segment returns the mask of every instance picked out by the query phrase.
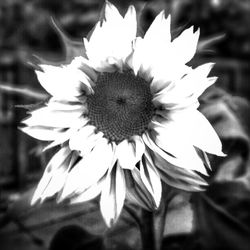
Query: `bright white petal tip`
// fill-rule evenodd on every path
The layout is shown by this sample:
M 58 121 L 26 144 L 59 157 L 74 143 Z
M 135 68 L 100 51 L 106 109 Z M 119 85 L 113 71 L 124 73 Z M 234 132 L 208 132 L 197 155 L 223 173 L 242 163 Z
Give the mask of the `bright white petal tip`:
M 36 71 L 37 77 L 40 83 L 45 90 L 54 97 L 56 98 L 70 100 L 75 100 L 75 97 L 82 95 L 84 90 L 87 94 L 93 92 L 91 85 L 93 85 L 92 80 L 79 68 L 82 66 L 81 64 L 76 67 L 74 60 L 70 64 L 62 66 L 40 65 L 40 66 L 43 71 Z
M 134 168 L 137 162 L 139 162 L 145 150 L 145 146 L 143 141 L 142 140 L 139 136 L 134 136 L 132 140 L 124 140 L 120 143 L 117 146 L 116 150 L 116 154 L 118 161 L 118 162 L 123 169 L 130 169 L 130 170 Z
M 190 28 L 183 31 L 173 42 L 173 47 L 176 52 L 177 54 L 178 52 L 178 57 L 185 63 L 189 62 L 193 57 L 196 51 L 199 37 L 200 36 L 200 32 L 199 28 L 196 32 L 193 33 L 193 27 L 190 27 Z
M 34 205 L 39 199 L 42 203 L 47 197 L 50 197 L 61 190 L 63 187 L 68 171 L 69 168 L 71 167 L 70 162 L 71 157 L 70 156 L 72 152 L 70 151 L 68 147 L 63 147 L 55 154 L 49 162 L 41 179 L 33 195 L 33 197 L 31 201 L 31 205 Z M 71 156 L 74 157 L 74 155 Z
M 101 212 L 106 223 L 108 227 L 110 227 L 114 225 L 121 213 L 125 198 L 126 194 L 126 189 L 124 173 L 122 168 L 117 164 L 109 173 L 106 178 L 105 182 L 106 182 L 104 186 L 101 194 L 100 205 Z
M 101 138 L 89 154 L 82 158 L 74 167 L 69 173 L 66 180 L 62 193 L 60 195 L 62 199 L 69 198 L 76 195 L 80 194 L 84 192 L 93 185 L 94 185 L 105 175 L 108 170 L 113 164 L 114 152 L 111 144 L 109 144 L 105 138 Z

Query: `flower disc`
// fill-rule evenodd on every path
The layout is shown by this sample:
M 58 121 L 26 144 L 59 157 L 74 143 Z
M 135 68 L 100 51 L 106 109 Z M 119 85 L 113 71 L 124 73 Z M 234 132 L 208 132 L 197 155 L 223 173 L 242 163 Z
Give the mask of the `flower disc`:
M 140 77 L 136 76 L 130 72 L 116 72 L 112 73 L 101 73 L 98 78 L 94 90 L 94 94 L 89 96 L 87 100 L 89 112 L 88 116 L 92 125 L 96 126 L 99 131 L 103 132 L 106 138 L 117 143 L 134 135 L 141 135 L 147 127 L 152 117 L 153 113 L 152 95 L 150 91 L 149 83 Z

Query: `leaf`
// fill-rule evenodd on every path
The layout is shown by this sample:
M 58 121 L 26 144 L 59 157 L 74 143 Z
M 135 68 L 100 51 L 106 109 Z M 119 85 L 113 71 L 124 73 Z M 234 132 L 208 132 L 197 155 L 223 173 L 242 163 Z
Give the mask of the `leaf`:
M 197 48 L 197 53 L 210 52 L 212 51 L 207 49 L 210 48 L 211 48 L 212 45 L 221 41 L 225 38 L 226 35 L 224 34 L 218 34 L 220 35 L 215 35 L 209 38 L 203 39 L 200 41 L 199 42 Z
M 70 39 L 64 32 L 57 22 L 52 18 L 51 17 L 51 21 L 53 26 L 55 30 L 58 34 L 60 38 L 65 51 L 65 55 L 66 57 L 65 61 L 66 63 L 72 61 L 72 59 L 79 56 L 83 56 L 86 57 L 85 49 L 83 43 L 75 40 Z
M 151 211 L 157 208 L 154 200 L 152 196 L 141 179 L 139 170 L 135 167 L 132 171 L 124 170 L 126 182 L 127 190 L 127 199 L 134 204 L 136 204 L 145 209 Z
M 250 194 L 248 189 L 243 183 L 232 181 L 230 182 L 212 184 L 206 193 L 195 194 L 193 198 L 194 210 L 197 224 L 196 226 L 198 233 L 200 232 L 202 237 L 200 242 L 201 244 L 201 249 L 207 249 L 209 250 L 216 249 L 249 250 L 250 238 L 249 239 L 250 231 L 250 226 L 249 228 L 250 218 L 249 214 L 250 208 Z
M 45 105 L 49 99 L 48 97 L 46 100 L 36 103 L 32 104 L 23 104 L 15 105 L 16 108 L 23 108 L 30 112 L 34 111 L 35 110 L 40 109 L 40 108 L 45 106 Z

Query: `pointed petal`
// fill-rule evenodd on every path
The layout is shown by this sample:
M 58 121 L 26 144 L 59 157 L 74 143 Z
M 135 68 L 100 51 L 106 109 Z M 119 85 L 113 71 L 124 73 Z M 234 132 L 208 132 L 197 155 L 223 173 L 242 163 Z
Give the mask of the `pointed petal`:
M 153 163 L 151 159 L 147 153 L 143 158 L 140 165 L 140 170 L 141 178 L 143 182 L 151 194 L 154 199 L 157 208 L 158 207 L 159 207 L 161 199 L 162 188 L 160 176 Z
M 61 194 L 60 200 L 82 193 L 88 188 L 98 182 L 104 175 L 107 171 L 114 163 L 114 151 L 112 145 L 108 143 L 108 142 L 105 138 L 101 138 L 91 152 L 79 161 L 69 173 L 63 190 Z
M 170 46 L 166 46 L 160 50 L 158 57 L 162 56 L 162 60 L 156 60 L 156 64 L 154 65 L 153 70 L 154 79 L 151 85 L 151 89 L 154 94 L 164 89 L 164 87 L 168 87 L 170 81 L 176 81 L 181 78 L 185 75 L 189 74 L 190 68 L 185 64 L 194 56 L 196 49 L 199 36 L 199 30 L 193 34 L 192 27 L 184 31 L 179 37 L 174 40 Z
M 130 57 L 127 62 L 129 65 L 133 70 L 135 75 L 137 75 L 139 70 L 142 72 L 146 72 L 148 73 L 148 77 L 149 79 L 153 77 L 151 73 L 150 67 L 148 61 L 147 63 L 148 59 L 147 58 L 143 58 L 146 60 L 142 60 L 143 56 L 143 53 L 146 51 L 145 44 L 142 38 L 137 36 L 133 42 L 133 47 L 134 51 L 132 55 Z
M 165 118 L 156 118 L 161 125 L 162 126 L 167 128 L 171 127 L 177 131 L 178 129 L 179 134 L 183 141 L 188 141 L 192 145 L 208 153 L 213 154 L 220 156 L 226 156 L 222 151 L 222 144 L 217 134 L 209 122 L 202 113 L 197 110 L 184 110 L 179 112 L 168 112 L 168 116 Z
M 136 163 L 140 160 L 143 153 L 145 149 L 145 146 L 140 136 L 134 136 L 132 140 L 128 141 L 129 140 L 124 140 L 120 143 L 118 145 L 116 151 L 117 158 L 119 163 L 122 168 L 127 169 L 132 169 L 135 167 Z
M 85 111 L 85 107 L 82 105 L 80 109 L 66 111 L 60 110 L 51 110 L 50 107 L 46 107 L 46 106 L 36 110 L 30 112 L 31 116 L 23 120 L 22 123 L 23 123 L 28 126 L 45 126 L 59 128 L 67 128 L 73 126 L 73 124 L 77 122 L 79 118 L 83 115 Z
M 202 113 L 201 114 L 198 110 L 194 110 L 181 115 L 179 118 L 175 117 L 176 121 L 178 118 L 178 123 L 183 125 L 182 127 L 191 143 L 195 146 L 208 153 L 220 156 L 225 156 L 225 155 L 222 151 L 222 144 L 217 134 L 212 126 Z M 184 127 L 183 121 L 185 121 L 185 125 Z
M 86 125 L 88 121 L 85 117 L 81 117 L 81 119 L 79 119 L 77 123 L 73 123 L 75 124 L 70 128 L 65 131 L 61 132 L 60 136 L 54 138 L 54 141 L 52 142 L 43 149 L 43 151 L 45 151 L 51 148 L 61 144 L 68 140 L 72 137 L 73 137 L 76 132 L 77 132 L 79 128 Z
M 142 156 L 145 151 L 145 145 L 143 141 L 141 136 L 133 136 L 131 139 L 133 143 L 135 150 L 135 155 L 136 163 L 140 161 L 139 160 L 143 157 Z
M 80 194 L 75 197 L 72 197 L 70 201 L 71 204 L 74 204 L 88 201 L 95 198 L 96 197 L 100 194 L 103 188 L 104 182 L 104 178 L 102 178 L 95 184 L 86 189 L 83 193 Z
M 122 16 L 120 14 L 118 10 L 111 2 L 107 1 L 105 2 L 104 13 L 104 20 L 100 20 L 102 21 L 106 20 L 104 21 L 112 23 L 117 23 L 118 21 L 118 23 L 122 20 Z
M 209 169 L 211 172 L 212 170 L 211 166 L 210 161 L 207 154 L 205 154 L 207 153 L 203 151 L 198 148 L 195 148 L 197 152 L 197 153 L 199 156 L 203 161 L 203 162 L 207 169 Z
M 126 193 L 126 188 L 124 174 L 123 170 L 119 165 L 117 163 L 107 175 L 105 182 L 105 185 L 103 186 L 103 190 L 101 194 L 100 205 L 101 212 L 106 223 L 108 227 L 112 226 L 117 220 L 120 214 L 123 207 L 124 202 Z
M 200 176 L 196 173 L 191 170 L 179 168 L 179 167 L 173 165 L 167 161 L 161 155 L 149 149 L 149 153 L 152 155 L 152 159 L 160 175 L 162 180 L 169 185 L 178 189 L 188 191 L 204 191 L 206 186 L 208 185 L 206 181 Z
M 82 156 L 84 156 L 90 153 L 95 146 L 97 143 L 98 145 L 98 140 L 102 138 L 103 137 L 103 133 L 99 132 L 97 133 L 95 132 L 96 128 L 95 126 L 90 125 L 86 125 L 71 135 L 71 137 L 69 141 L 69 146 L 71 149 L 72 150 L 76 150 L 80 152 Z
M 74 133 L 75 129 L 71 128 L 72 129 L 69 129 L 61 133 L 61 135 L 56 138 L 55 137 L 53 142 L 52 142 L 43 149 L 43 151 L 45 151 L 51 148 L 59 145 L 62 144 L 68 140 L 69 140 L 73 133 Z
M 157 94 L 159 95 L 159 91 L 160 92 L 163 90 L 167 89 L 169 86 L 170 84 L 171 86 L 171 81 L 169 80 L 166 81 L 161 79 L 160 80 L 152 79 L 150 86 L 151 93 L 154 95 L 158 95 Z
M 116 7 L 107 1 L 104 10 L 104 18 L 96 24 L 95 28 L 92 34 L 88 40 L 84 39 L 85 46 L 87 55 L 90 61 L 92 66 L 98 71 L 115 71 L 118 66 L 121 70 L 127 57 L 131 54 L 132 50 L 132 42 L 135 38 L 136 34 L 136 16 L 134 7 L 129 7 L 128 11 L 124 18 L 120 14 Z
M 155 106 L 163 106 L 167 109 L 181 109 L 189 107 L 198 102 L 198 97 L 210 86 L 218 79 L 216 77 L 212 77 L 206 78 L 212 68 L 214 64 L 212 63 L 208 63 L 198 67 L 193 70 L 189 71 L 188 74 L 179 80 L 168 85 L 154 96 L 153 102 Z
M 125 31 L 127 34 L 131 39 L 131 42 L 136 36 L 137 28 L 136 11 L 134 7 L 135 6 L 130 5 L 124 17 L 124 26 L 126 29 L 126 31 Z
M 67 147 L 63 147 L 55 154 L 49 162 L 40 181 L 38 185 L 31 201 L 32 205 L 36 203 L 40 198 L 42 201 L 47 197 L 53 196 L 57 191 L 58 193 L 63 186 L 63 185 L 68 169 L 70 166 L 70 157 L 69 157 L 71 153 L 70 149 Z
M 48 185 L 41 196 L 41 203 L 44 199 L 45 201 L 45 198 L 53 196 L 55 193 L 59 193 L 63 188 L 65 182 L 69 171 L 76 161 L 79 156 L 78 155 L 76 152 L 71 152 L 71 153 L 60 168 L 54 173 Z
M 127 199 L 132 202 L 137 204 L 147 210 L 151 210 L 151 211 L 157 208 L 157 205 L 154 198 L 146 186 L 141 177 L 140 170 L 137 168 L 135 168 L 131 171 L 125 171 L 126 175 L 127 195 Z
M 71 64 L 71 65 L 73 68 L 77 68 L 84 72 L 87 77 L 87 79 L 92 79 L 88 82 L 92 85 L 91 86 L 95 85 L 93 83 L 96 81 L 98 76 L 94 69 L 90 66 L 90 64 L 89 60 L 82 56 L 77 56 L 79 57 L 75 57 Z
M 171 20 L 170 15 L 166 18 L 165 16 L 165 12 L 163 11 L 161 11 L 156 17 L 144 36 L 144 40 L 148 42 L 154 43 L 153 45 L 159 44 L 159 43 L 167 45 L 167 44 L 171 42 L 170 24 Z
M 192 89 L 196 96 L 200 96 L 203 92 L 217 80 L 217 77 L 208 77 L 209 74 L 213 68 L 215 64 L 216 63 L 206 63 L 202 65 L 201 65 L 194 69 L 188 78 L 189 78 L 190 82 L 194 82 L 192 86 L 192 84 L 189 83 L 189 85 L 191 85 L 191 89 Z M 208 78 L 206 82 L 204 78 Z M 201 82 L 201 80 L 204 80 L 204 82 Z
M 149 140 L 167 153 L 167 160 L 171 163 L 175 165 L 186 169 L 195 170 L 205 175 L 209 175 L 208 174 L 202 160 L 198 155 L 195 149 L 190 141 L 176 123 L 172 122 L 167 123 L 163 126 L 156 122 L 151 122 L 152 130 L 148 136 Z
M 153 72 L 159 65 L 165 63 L 164 57 L 162 52 L 170 47 L 171 36 L 170 31 L 170 15 L 166 20 L 164 11 L 160 12 L 155 19 L 146 33 L 143 39 L 139 37 L 136 39 L 133 45 L 134 47 L 134 52 L 132 56 L 130 64 L 136 75 L 139 70 L 139 74 L 148 74 L 148 78 L 157 77 Z
M 79 68 L 75 67 L 74 62 L 72 62 L 74 66 L 70 65 L 65 65 L 61 67 L 49 65 L 39 65 L 43 71 L 36 71 L 37 76 L 40 83 L 45 90 L 50 94 L 56 98 L 61 99 L 71 100 L 71 99 L 75 100 L 74 97 L 81 95 L 84 93 L 88 94 L 93 92 L 91 85 L 92 85 L 92 82 L 88 76 L 82 71 Z
M 30 136 L 39 140 L 46 141 L 52 141 L 62 137 L 60 136 L 63 136 L 63 131 L 60 129 L 51 127 L 39 126 L 30 126 L 32 127 L 27 127 L 21 128 L 19 129 Z
M 77 102 L 70 102 L 58 100 L 52 97 L 46 105 L 49 110 L 52 111 L 73 111 L 78 110 L 83 108 L 83 103 Z
M 179 60 L 180 60 L 185 64 L 190 61 L 193 57 L 196 51 L 199 37 L 200 33 L 200 32 L 198 29 L 197 31 L 193 33 L 193 27 L 189 27 L 191 28 L 185 30 L 173 41 L 172 45 L 174 50 L 175 50 Z

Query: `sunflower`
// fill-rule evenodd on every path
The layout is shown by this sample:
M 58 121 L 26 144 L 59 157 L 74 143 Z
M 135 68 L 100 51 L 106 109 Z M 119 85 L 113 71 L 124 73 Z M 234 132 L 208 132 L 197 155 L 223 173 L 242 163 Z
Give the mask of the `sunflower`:
M 100 195 L 100 210 L 107 225 L 111 226 L 116 222 L 121 212 L 125 199 L 134 202 L 147 209 L 156 209 L 160 203 L 162 192 L 162 181 L 178 189 L 189 191 L 203 191 L 207 184 L 205 179 L 209 165 L 206 153 L 222 156 L 222 145 L 216 133 L 208 121 L 197 109 L 199 105 L 198 98 L 202 92 L 216 81 L 216 77 L 208 77 L 213 64 L 207 63 L 195 68 L 186 65 L 195 55 L 200 30 L 194 32 L 192 27 L 184 31 L 176 38 L 172 40 L 170 26 L 170 16 L 166 17 L 164 11 L 159 13 L 143 37 L 137 37 L 136 9 L 131 5 L 123 17 L 113 4 L 106 2 L 104 9 L 104 18 L 97 22 L 89 38 L 84 38 L 85 56 L 77 56 L 69 63 L 60 66 L 41 64 L 36 72 L 40 84 L 52 96 L 43 106 L 29 112 L 31 116 L 22 121 L 25 126 L 21 129 L 29 135 L 40 140 L 49 141 L 47 148 L 59 146 L 58 150 L 49 162 L 34 194 L 32 204 L 43 201 L 47 198 L 57 195 L 57 201 L 67 200 L 73 203 L 84 202 Z

